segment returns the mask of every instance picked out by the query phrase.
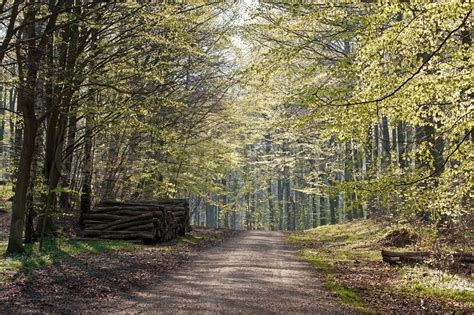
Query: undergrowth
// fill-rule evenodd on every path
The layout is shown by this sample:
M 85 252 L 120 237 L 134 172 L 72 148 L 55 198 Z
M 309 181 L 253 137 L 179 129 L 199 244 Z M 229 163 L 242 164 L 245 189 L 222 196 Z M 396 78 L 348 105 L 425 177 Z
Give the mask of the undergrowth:
M 356 289 L 350 288 L 338 277 L 337 268 L 344 266 L 359 266 L 354 269 L 359 272 L 381 263 L 382 259 L 380 249 L 386 247 L 383 242 L 385 235 L 399 226 L 391 227 L 369 220 L 362 220 L 339 225 L 328 225 L 300 232 L 288 234 L 288 240 L 299 247 L 303 258 L 324 274 L 326 287 L 340 297 L 343 302 L 359 312 L 372 313 L 372 309 L 364 305 L 361 297 L 366 293 L 361 293 Z M 389 270 L 395 277 L 395 282 L 385 284 L 390 292 L 397 292 L 419 299 L 425 297 L 443 299 L 448 299 L 461 302 L 470 306 L 474 305 L 474 285 L 471 279 L 460 276 L 456 276 L 424 266 L 414 266 L 400 268 L 394 267 Z M 419 240 L 422 245 L 429 244 L 428 236 Z M 420 243 L 411 247 L 395 250 L 416 250 Z M 424 236 L 423 231 L 419 230 L 417 232 Z M 370 268 L 364 271 L 370 272 Z

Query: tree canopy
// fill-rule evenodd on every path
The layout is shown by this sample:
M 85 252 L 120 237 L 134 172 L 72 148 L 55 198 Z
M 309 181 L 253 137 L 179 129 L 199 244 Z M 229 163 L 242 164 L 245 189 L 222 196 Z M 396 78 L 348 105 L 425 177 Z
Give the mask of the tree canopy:
M 463 1 L 378 3 L 373 1 L 301 4 L 280 2 L 222 3 L 215 2 L 156 4 L 141 2 L 114 2 L 71 0 L 46 1 L 14 0 L 1 2 L 0 49 L 1 180 L 14 186 L 9 253 L 22 252 L 22 242 L 57 234 L 63 217 L 73 216 L 82 224 L 82 219 L 98 201 L 109 199 L 131 200 L 164 197 L 190 198 L 193 222 L 198 225 L 244 229 L 297 230 L 372 216 L 431 226 L 438 234 L 466 228 L 472 218 L 473 87 L 472 4 Z

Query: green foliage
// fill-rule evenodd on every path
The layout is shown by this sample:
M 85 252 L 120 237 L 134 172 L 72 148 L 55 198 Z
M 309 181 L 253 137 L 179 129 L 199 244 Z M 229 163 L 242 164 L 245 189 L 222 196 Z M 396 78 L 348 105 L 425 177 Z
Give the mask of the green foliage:
M 472 59 L 471 4 L 453 1 L 440 3 L 392 4 L 343 4 L 338 6 L 286 5 L 263 4 L 244 27 L 243 37 L 251 44 L 254 51 L 245 75 L 249 78 L 243 103 L 252 103 L 253 107 L 264 119 L 251 129 L 258 144 L 263 130 L 270 133 L 273 143 L 282 148 L 282 139 L 290 144 L 290 153 L 282 157 L 277 148 L 269 159 L 274 170 L 286 165 L 290 167 L 291 178 L 300 177 L 297 169 L 301 165 L 306 171 L 294 189 L 310 195 L 341 196 L 344 201 L 344 211 L 351 217 L 373 211 L 414 221 L 421 216 L 427 217 L 424 224 L 431 224 L 435 230 L 447 218 L 455 225 L 472 212 L 466 203 L 471 185 L 472 159 L 468 156 L 472 149 L 472 136 L 471 101 L 469 97 Z
M 12 187 L 12 185 L 0 185 L 0 207 L 2 207 L 2 202 L 6 202 L 6 200 L 10 199 L 14 194 Z

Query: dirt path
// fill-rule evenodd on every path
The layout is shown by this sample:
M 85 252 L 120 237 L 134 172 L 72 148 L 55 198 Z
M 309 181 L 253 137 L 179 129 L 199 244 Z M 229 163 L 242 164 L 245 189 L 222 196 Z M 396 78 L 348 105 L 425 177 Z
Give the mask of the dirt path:
M 174 313 L 236 313 L 257 314 L 268 313 L 307 313 L 346 314 L 350 312 L 338 303 L 331 294 L 323 290 L 321 282 L 313 268 L 299 258 L 295 250 L 285 244 L 282 233 L 253 231 L 242 233 L 238 238 L 233 238 L 214 248 L 201 252 L 182 268 L 163 276 L 161 280 L 153 286 L 127 296 L 120 302 L 106 311 L 128 313 L 145 312 Z

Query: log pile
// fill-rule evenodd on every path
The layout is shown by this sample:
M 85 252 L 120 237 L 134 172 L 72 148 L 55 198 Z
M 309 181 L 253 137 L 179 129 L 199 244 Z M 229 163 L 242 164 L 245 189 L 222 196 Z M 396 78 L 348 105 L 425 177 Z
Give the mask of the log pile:
M 189 219 L 189 206 L 187 200 L 183 199 L 162 199 L 158 200 L 120 201 L 111 200 L 104 201 L 96 206 L 90 213 L 84 216 L 84 237 L 104 239 L 125 240 L 141 240 L 148 243 L 161 242 L 166 242 L 183 235 L 191 230 Z
M 381 250 L 382 257 L 384 262 L 387 262 L 391 264 L 404 263 L 411 264 L 420 263 L 430 256 L 429 252 L 414 251 L 410 252 L 401 252 L 385 250 Z
M 413 264 L 422 263 L 429 258 L 434 256 L 432 253 L 423 251 L 411 251 L 403 252 L 387 250 L 383 249 L 381 253 L 383 261 L 392 264 Z M 466 267 L 472 269 L 474 268 L 474 254 L 470 253 L 452 253 L 452 259 L 455 266 L 459 266 Z
M 454 263 L 462 267 L 467 268 L 471 270 L 474 270 L 474 254 L 470 253 L 454 253 L 453 256 Z

